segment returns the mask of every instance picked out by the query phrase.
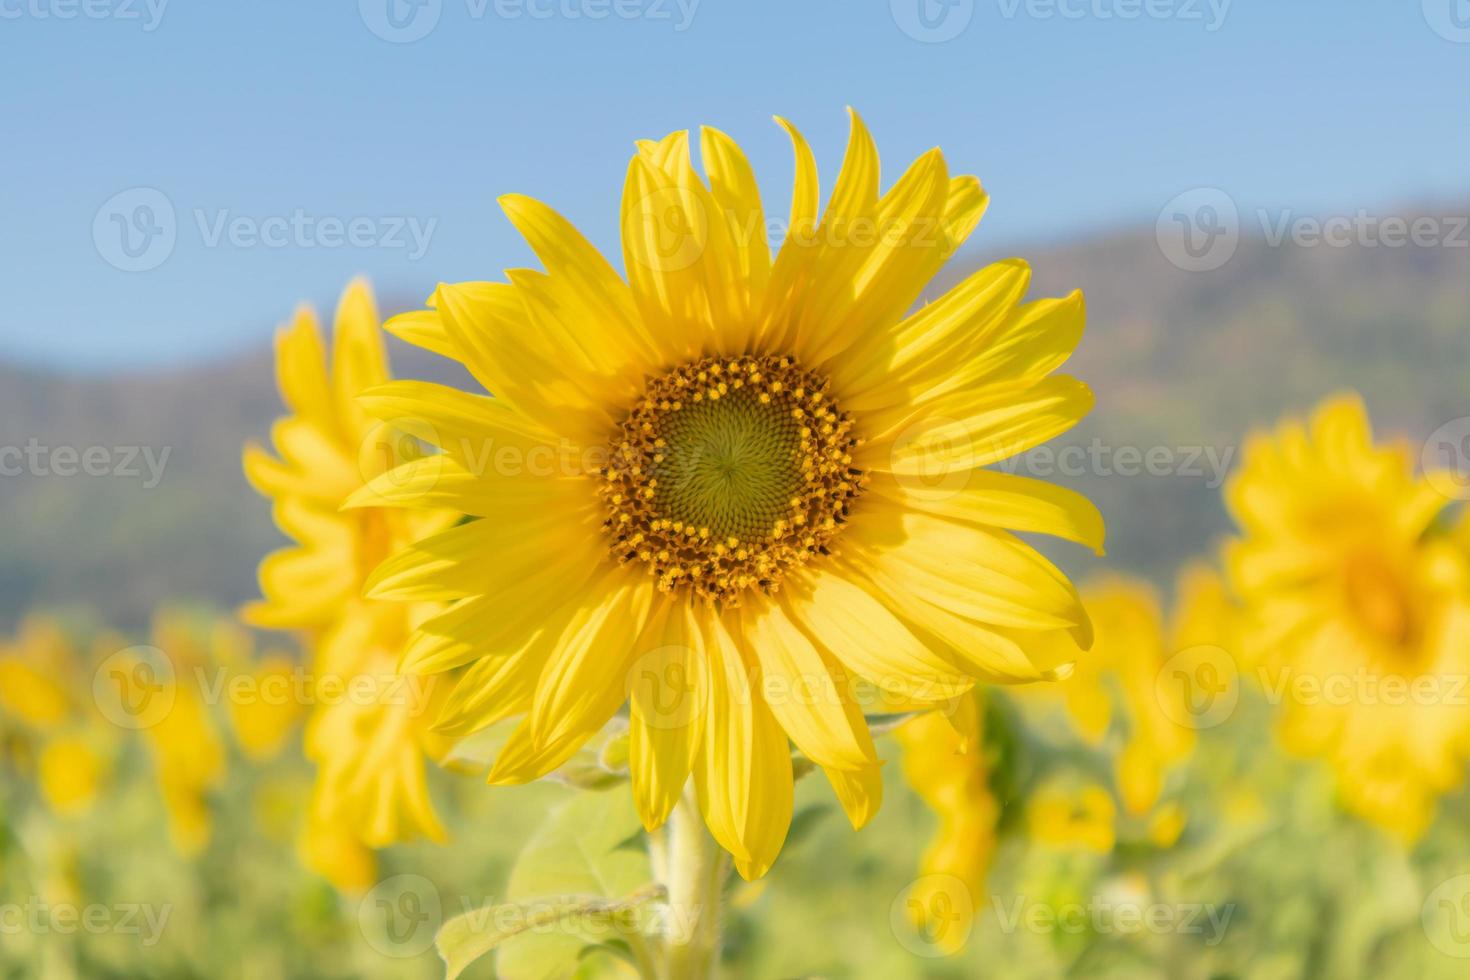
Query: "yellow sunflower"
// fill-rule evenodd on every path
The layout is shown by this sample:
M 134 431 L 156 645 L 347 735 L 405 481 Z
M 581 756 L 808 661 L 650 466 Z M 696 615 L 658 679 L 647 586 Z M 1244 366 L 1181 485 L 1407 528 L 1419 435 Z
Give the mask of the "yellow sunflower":
M 233 686 L 241 693 L 228 701 L 228 715 L 237 745 L 245 758 L 257 764 L 269 761 L 284 749 L 305 708 L 300 693 L 302 675 L 293 659 L 280 650 L 268 650 L 257 656 L 248 634 L 231 621 L 214 625 L 211 645 L 215 664 L 224 672 L 223 684 Z
M 104 721 L 88 691 L 91 681 L 73 645 L 56 621 L 34 615 L 22 622 L 12 641 L 0 644 L 0 756 L 18 772 L 33 776 L 44 800 L 57 815 L 70 816 L 88 811 L 95 803 L 110 772 L 117 730 Z
M 1071 728 L 1085 745 L 1108 751 L 1121 815 L 1129 821 L 1108 832 L 1143 838 L 1161 847 L 1171 846 L 1184 828 L 1184 813 L 1177 801 L 1163 799 L 1169 778 L 1195 751 L 1196 729 L 1224 721 L 1224 712 L 1202 712 L 1196 691 L 1179 683 L 1178 673 L 1187 671 L 1191 684 L 1202 663 L 1213 669 L 1217 660 L 1228 658 L 1224 590 L 1218 576 L 1202 565 L 1187 567 L 1178 580 L 1174 613 L 1167 623 L 1157 591 L 1146 582 L 1124 575 L 1110 575 L 1083 586 L 1082 597 L 1097 637 L 1086 659 L 1065 636 L 1048 641 L 1035 655 L 1046 660 L 1075 660 L 1078 668 L 1060 684 L 1032 691 L 1026 700 L 1032 711 L 1060 704 Z M 1227 668 L 1223 681 L 1233 686 L 1215 693 L 1222 698 L 1237 694 L 1235 676 Z M 1116 807 L 1107 810 L 1111 824 Z M 1040 812 L 1049 813 L 1043 799 Z
M 1111 854 L 1116 842 L 1116 826 L 1117 806 L 1111 793 L 1104 787 L 1095 783 L 1059 777 L 1038 789 L 1026 803 L 1027 832 L 1038 844 L 1058 850 L 1078 850 L 1103 855 Z
M 918 878 L 907 907 L 915 927 L 949 953 L 957 952 L 969 935 L 969 923 L 986 892 L 985 881 L 996 846 L 996 827 L 1002 807 L 990 789 L 991 759 L 980 745 L 969 744 L 941 712 L 928 712 L 901 725 L 894 734 L 902 749 L 901 761 L 904 778 L 939 819 L 937 832 L 921 858 Z M 974 693 L 966 695 L 977 715 L 985 709 Z
M 1344 395 L 1325 401 L 1307 421 L 1287 420 L 1273 432 L 1252 436 L 1225 494 L 1241 533 L 1227 551 L 1228 576 L 1249 617 L 1249 641 L 1268 700 L 1281 704 L 1283 741 L 1295 753 L 1327 759 L 1335 769 L 1345 806 L 1407 840 L 1417 839 L 1432 818 L 1438 796 L 1460 784 L 1470 731 L 1465 680 L 1470 672 L 1470 563 L 1435 523 L 1448 502 L 1429 478 L 1414 474 L 1414 455 L 1406 445 L 1375 445 L 1366 409 L 1357 397 Z
M 205 632 L 188 616 L 176 610 L 160 610 L 154 616 L 151 633 L 152 649 L 134 647 L 118 652 L 121 662 L 108 669 L 111 678 L 126 688 L 119 694 L 121 703 L 134 706 L 132 723 L 140 729 L 153 761 L 156 778 L 168 817 L 170 839 L 178 853 L 195 858 L 207 847 L 213 832 L 212 795 L 224 784 L 228 767 L 225 745 L 212 704 L 215 691 L 209 670 L 211 662 Z
M 1063 489 L 984 468 L 1069 430 L 1092 406 L 1083 383 L 1054 373 L 1082 336 L 1082 296 L 1023 303 L 1030 271 L 1019 259 L 987 266 L 915 311 L 923 287 L 978 223 L 989 199 L 974 176 L 952 177 L 938 149 L 922 155 L 881 195 L 877 151 L 855 113 L 844 163 L 821 217 L 814 155 L 796 128 L 780 120 L 795 147 L 796 177 L 786 238 L 773 257 L 756 179 L 741 149 L 719 130 L 700 130 L 704 178 L 693 169 L 687 131 L 640 143 L 627 172 L 621 219 L 624 277 L 556 211 L 523 196 L 500 202 L 546 268 L 508 270 L 507 281 L 440 284 L 428 310 L 393 319 L 390 332 L 461 362 L 491 396 L 406 380 L 370 391 L 363 404 L 382 419 L 412 426 L 443 451 L 373 481 L 373 499 L 452 509 L 480 518 L 403 549 L 371 576 L 373 597 L 454 602 L 413 640 L 404 668 L 429 672 L 470 665 L 448 701 L 442 723 L 457 734 L 520 718 L 489 774 L 493 783 L 520 783 L 553 772 L 630 700 L 631 780 L 644 824 L 662 825 L 691 776 L 706 825 L 746 878 L 763 875 L 781 849 L 793 804 L 790 742 L 824 770 L 855 825 L 878 806 L 879 763 L 853 679 L 918 703 L 940 703 L 980 681 L 1015 684 L 1054 677 L 1027 657 L 1028 638 L 1057 629 L 1087 635 L 1087 618 L 1066 576 L 1012 532 L 1042 532 L 1102 548 L 1102 521 L 1089 502 Z
M 255 626 L 302 632 L 310 652 L 311 685 L 304 695 L 314 707 L 306 731 L 306 753 L 319 768 L 309 827 L 303 847 L 315 866 L 339 883 L 360 884 L 362 856 L 342 835 L 372 849 L 419 836 L 443 837 L 426 787 L 425 754 L 442 746 L 428 731 L 436 683 L 399 675 L 397 665 L 413 622 L 432 607 L 370 601 L 361 595 L 366 574 L 389 554 L 454 523 L 458 515 L 442 510 L 406 511 L 376 507 L 343 510 L 347 497 L 418 451 L 414 435 L 372 420 L 359 406 L 356 396 L 391 379 L 374 300 L 366 283 L 357 280 L 347 287 L 338 305 L 330 356 L 313 311 L 303 307 L 276 339 L 278 389 L 290 415 L 275 422 L 271 434 L 276 456 L 253 444 L 244 453 L 245 473 L 255 488 L 273 501 L 275 520 L 295 544 L 267 557 L 260 566 L 263 601 L 247 607 L 243 617 Z

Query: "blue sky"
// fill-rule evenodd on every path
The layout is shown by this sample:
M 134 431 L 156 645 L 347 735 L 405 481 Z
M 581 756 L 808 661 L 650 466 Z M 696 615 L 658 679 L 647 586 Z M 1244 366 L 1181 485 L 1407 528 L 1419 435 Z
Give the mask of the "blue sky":
M 1222 187 L 1242 205 L 1330 213 L 1470 198 L 1470 135 L 1464 102 L 1470 81 L 1470 2 L 1461 0 L 926 0 L 874 0 L 416 0 L 423 8 L 391 0 L 0 0 L 0 358 L 79 369 L 144 368 L 212 358 L 262 343 L 299 298 L 327 305 L 351 274 L 369 273 L 383 294 L 420 296 L 439 279 L 488 278 L 531 259 L 494 203 L 509 190 L 547 199 L 616 256 L 616 205 L 633 139 L 708 122 L 744 144 L 767 190 L 768 209 L 784 209 L 791 171 L 788 145 L 769 115 L 789 115 L 813 142 L 829 185 L 845 139 L 844 105 L 856 105 L 873 129 L 890 176 L 928 146 L 942 145 L 953 170 L 977 173 L 994 196 L 981 247 L 1070 238 L 1121 225 L 1152 224 L 1165 202 L 1192 187 Z M 171 209 L 174 241 L 161 236 Z M 382 38 L 423 32 L 407 44 Z

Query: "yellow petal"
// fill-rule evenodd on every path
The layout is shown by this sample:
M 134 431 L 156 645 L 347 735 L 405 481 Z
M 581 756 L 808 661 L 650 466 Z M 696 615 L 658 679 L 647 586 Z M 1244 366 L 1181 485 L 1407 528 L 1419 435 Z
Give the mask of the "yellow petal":
M 775 861 L 789 828 L 793 802 L 793 773 L 786 734 L 759 695 L 726 623 L 717 619 L 710 623 L 704 646 L 708 661 L 710 698 L 702 751 L 693 770 L 699 806 L 712 835 L 734 858 L 737 871 L 749 881 L 763 876 Z

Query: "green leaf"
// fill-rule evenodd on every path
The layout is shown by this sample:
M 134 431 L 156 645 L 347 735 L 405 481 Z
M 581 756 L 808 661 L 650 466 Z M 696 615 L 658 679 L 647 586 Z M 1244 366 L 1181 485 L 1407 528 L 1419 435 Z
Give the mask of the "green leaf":
M 446 922 L 436 935 L 435 944 L 446 965 L 446 980 L 455 980 L 471 964 L 506 942 L 518 937 L 552 929 L 574 918 L 590 921 L 603 920 L 613 929 L 644 905 L 666 898 L 665 888 L 658 885 L 648 885 L 619 900 L 611 901 L 598 897 L 575 899 L 556 899 L 492 905 L 464 913 Z
M 604 791 L 579 791 L 572 795 L 533 836 L 514 863 L 506 890 L 512 901 L 549 896 L 594 897 L 610 903 L 641 893 L 653 877 L 647 851 L 622 846 L 642 829 L 629 793 L 623 789 Z M 584 975 L 591 963 L 583 958 L 584 949 L 617 941 L 625 942 L 636 960 L 647 956 L 647 940 L 637 920 L 647 915 L 641 904 L 624 920 L 590 934 L 577 926 L 589 917 L 579 915 L 547 929 L 525 933 L 498 950 L 498 975 L 509 980 L 563 980 Z

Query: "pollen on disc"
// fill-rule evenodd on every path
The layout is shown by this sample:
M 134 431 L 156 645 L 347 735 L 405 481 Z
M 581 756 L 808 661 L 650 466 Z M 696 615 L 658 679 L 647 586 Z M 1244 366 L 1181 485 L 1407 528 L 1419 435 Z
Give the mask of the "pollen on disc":
M 645 563 L 666 592 L 685 587 L 709 598 L 734 602 L 745 589 L 775 590 L 784 571 L 827 552 L 827 543 L 846 521 L 850 502 L 863 490 L 864 474 L 853 466 L 853 421 L 829 399 L 827 379 L 801 369 L 790 357 L 703 358 L 654 379 L 619 427 L 601 489 L 609 513 L 604 527 L 612 537 L 611 549 L 619 560 Z

